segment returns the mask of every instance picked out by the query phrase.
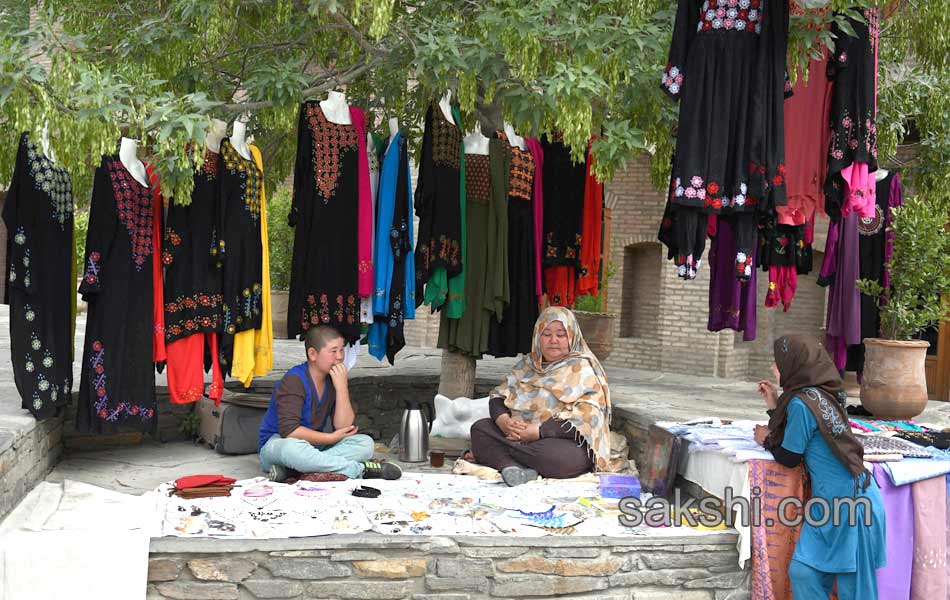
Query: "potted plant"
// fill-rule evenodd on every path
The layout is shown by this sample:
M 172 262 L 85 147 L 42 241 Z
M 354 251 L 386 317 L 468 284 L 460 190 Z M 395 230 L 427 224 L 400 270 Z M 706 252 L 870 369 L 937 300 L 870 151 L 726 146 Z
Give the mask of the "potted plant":
M 597 296 L 586 294 L 576 297 L 572 308 L 584 338 L 594 355 L 601 361 L 605 360 L 612 351 L 615 337 L 616 315 L 606 311 L 606 298 L 603 293 L 604 288 L 617 271 L 612 261 L 604 269 Z
M 894 252 L 888 264 L 890 285 L 886 290 L 875 280 L 858 280 L 858 286 L 862 293 L 876 298 L 880 310 L 882 338 L 864 339 L 866 352 L 861 393 L 862 406 L 878 418 L 907 419 L 918 415 L 926 408 L 928 396 L 925 372 L 926 354 L 929 342 L 913 339 L 917 333 L 944 320 L 950 313 L 950 271 L 947 267 L 947 257 L 950 252 L 950 233 L 947 229 L 948 205 L 940 202 L 929 202 L 916 195 L 908 199 L 902 207 L 892 209 L 892 222 L 888 230 L 894 237 Z

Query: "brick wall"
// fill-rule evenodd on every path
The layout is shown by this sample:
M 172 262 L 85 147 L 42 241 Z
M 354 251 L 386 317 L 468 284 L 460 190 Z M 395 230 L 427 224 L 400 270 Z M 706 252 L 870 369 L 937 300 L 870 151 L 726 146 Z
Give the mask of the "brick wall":
M 708 263 L 704 262 L 695 281 L 686 281 L 677 277 L 671 262 L 666 259 L 665 248 L 657 242 L 656 235 L 664 205 L 664 196 L 655 189 L 649 179 L 649 157 L 641 156 L 631 162 L 606 188 L 606 202 L 613 214 L 610 260 L 617 266 L 617 274 L 609 283 L 608 310 L 619 315 L 614 351 L 606 361 L 608 365 L 756 380 L 768 374 L 772 358 L 771 344 L 775 336 L 785 333 L 810 333 L 823 338 L 826 290 L 817 286 L 817 271 L 823 255 L 816 251 L 814 273 L 799 278 L 797 293 L 788 312 L 763 307 L 769 280 L 764 272 L 757 273 L 756 341 L 742 342 L 742 334 L 728 330 L 710 333 L 707 329 L 710 273 Z M 816 227 L 815 248 L 823 248 L 827 230 L 827 220 Z

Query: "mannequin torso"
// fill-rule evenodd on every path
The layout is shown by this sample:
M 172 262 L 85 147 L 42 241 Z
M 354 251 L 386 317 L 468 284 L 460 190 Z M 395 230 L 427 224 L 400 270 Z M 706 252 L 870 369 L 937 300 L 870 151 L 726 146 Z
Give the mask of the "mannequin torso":
M 205 137 L 205 144 L 207 149 L 214 153 L 220 153 L 220 144 L 226 134 L 227 125 L 224 121 L 217 119 L 213 119 Z
M 352 122 L 349 111 L 349 106 L 345 94 L 337 91 L 330 91 L 327 98 L 319 103 L 322 111 L 327 120 L 333 123 L 343 125 L 350 125 Z
M 231 137 L 229 139 L 230 143 L 241 157 L 242 156 L 246 160 L 251 160 L 251 155 L 246 138 L 246 123 L 236 119 L 233 124 L 232 133 Z
M 489 138 L 483 135 L 479 129 L 477 129 L 470 133 L 463 139 L 464 151 L 467 154 L 489 155 Z
M 49 143 L 49 133 L 48 122 L 45 122 L 41 134 L 41 147 L 44 154 L 52 163 L 56 162 L 55 155 Z
M 451 92 L 449 89 L 439 102 L 439 106 L 446 120 L 451 123 L 456 124 L 452 113 L 451 104 Z
M 119 156 L 120 161 L 133 178 L 145 187 L 148 187 L 148 181 L 145 166 L 136 156 L 137 142 L 129 138 L 123 137 L 120 142 Z
M 523 137 L 517 135 L 514 130 L 512 125 L 506 122 L 504 125 L 504 131 L 511 146 L 517 147 L 524 152 L 527 148 L 527 147 Z
M 398 119 L 395 117 L 390 117 L 388 121 L 390 136 L 387 145 L 387 152 L 392 143 L 394 140 L 397 133 L 399 133 L 399 128 Z

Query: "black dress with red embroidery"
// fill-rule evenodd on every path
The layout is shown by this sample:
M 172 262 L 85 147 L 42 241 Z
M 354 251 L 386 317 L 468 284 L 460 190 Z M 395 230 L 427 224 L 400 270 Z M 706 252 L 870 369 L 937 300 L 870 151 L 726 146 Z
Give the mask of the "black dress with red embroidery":
M 828 151 L 828 169 L 824 187 L 826 212 L 833 221 L 840 220 L 845 199 L 845 186 L 841 171 L 855 162 L 868 163 L 868 171 L 875 171 L 877 167 L 875 96 L 876 76 L 875 46 L 877 42 L 878 15 L 876 9 L 865 9 L 863 22 L 850 17 L 846 18 L 857 37 L 851 36 L 834 23 L 831 30 L 835 37 L 834 53 L 829 58 L 827 64 L 827 78 L 833 82 L 832 103 L 829 115 L 829 125 L 831 129 L 831 140 Z
M 661 240 L 667 245 L 682 278 L 695 278 L 704 251 L 707 214 L 736 215 L 738 257 L 751 257 L 756 240 L 756 214 L 785 204 L 783 100 L 791 90 L 785 71 L 789 0 L 679 0 L 668 65 L 661 78 L 661 88 L 672 98 L 681 102 L 667 208 L 661 230 Z M 749 280 L 754 264 L 736 264 L 736 276 L 743 281 Z
M 161 198 L 131 176 L 117 156 L 104 156 L 95 173 L 85 250 L 83 276 L 79 291 L 88 306 L 81 379 L 78 395 L 77 430 L 84 432 L 105 433 L 115 431 L 121 425 L 131 425 L 146 431 L 154 431 L 157 423 L 153 351 L 153 238 L 161 229 L 161 223 L 155 221 L 156 205 Z
M 295 228 L 288 310 L 288 337 L 293 338 L 306 332 L 312 325 L 327 324 L 334 326 L 350 344 L 360 337 L 358 270 L 359 139 L 354 125 L 333 123 L 326 118 L 318 102 L 307 101 L 301 107 L 298 128 L 298 140 L 292 208 L 288 218 L 290 225 Z
M 74 220 L 71 182 L 68 172 L 45 156 L 23 132 L 20 139 L 12 181 L 9 186 L 3 208 L 3 217 L 8 233 L 7 245 L 6 300 L 10 307 L 10 344 L 14 381 L 22 400 L 22 408 L 29 410 L 37 420 L 51 416 L 68 403 L 72 386 L 73 360 L 71 308 L 75 298 L 71 274 Z
M 530 352 L 532 346 L 534 326 L 539 312 L 535 283 L 535 259 L 533 198 L 535 162 L 530 150 L 510 145 L 504 132 L 499 131 L 495 134 L 504 142 L 511 157 L 509 172 L 508 201 L 507 215 L 508 219 L 508 274 L 510 299 L 500 322 L 492 319 L 490 323 L 488 353 L 495 357 L 508 357 Z
M 544 157 L 542 172 L 544 195 L 544 212 L 542 258 L 542 266 L 568 266 L 579 267 L 580 245 L 583 217 L 586 175 L 586 165 L 584 160 L 575 163 L 571 157 L 571 149 L 556 136 L 553 140 L 546 134 L 541 140 Z
M 221 332 L 223 294 L 217 234 L 217 211 L 216 188 L 220 155 L 207 149 L 201 169 L 194 175 L 194 187 L 189 205 L 183 205 L 172 198 L 167 212 L 162 257 L 165 274 L 165 341 L 171 343 L 195 333 Z
M 447 120 L 440 106 L 433 102 L 426 112 L 417 186 L 415 191 L 414 208 L 419 220 L 419 226 L 415 256 L 416 282 L 416 305 L 420 306 L 424 302 L 426 285 L 439 267 L 445 268 L 448 279 L 462 272 L 461 234 L 462 230 L 462 219 L 460 203 L 460 175 L 462 148 L 461 131 L 457 125 Z
M 222 261 L 222 332 L 218 355 L 222 371 L 229 374 L 233 355 L 233 339 L 237 332 L 261 328 L 263 260 L 263 248 L 261 236 L 261 186 L 263 174 L 252 157 L 246 159 L 237 152 L 227 139 L 221 142 L 216 190 L 219 229 L 218 254 Z

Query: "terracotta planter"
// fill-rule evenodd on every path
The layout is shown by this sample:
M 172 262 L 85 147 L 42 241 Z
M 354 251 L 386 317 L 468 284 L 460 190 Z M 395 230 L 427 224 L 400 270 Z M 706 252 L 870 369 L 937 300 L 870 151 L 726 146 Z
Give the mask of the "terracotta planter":
M 930 342 L 915 340 L 903 341 L 870 338 L 863 340 L 865 346 L 865 362 L 861 392 L 861 404 L 877 418 L 888 419 L 910 419 L 922 413 L 927 406 L 928 396 L 925 370 L 926 352 Z
M 579 311 L 573 311 L 585 340 L 593 353 L 600 361 L 604 361 L 612 352 L 615 335 L 615 327 L 616 315 L 608 313 L 598 313 Z
M 271 290 L 271 306 L 273 335 L 274 339 L 287 339 L 287 315 L 289 299 L 289 292 L 280 290 Z

